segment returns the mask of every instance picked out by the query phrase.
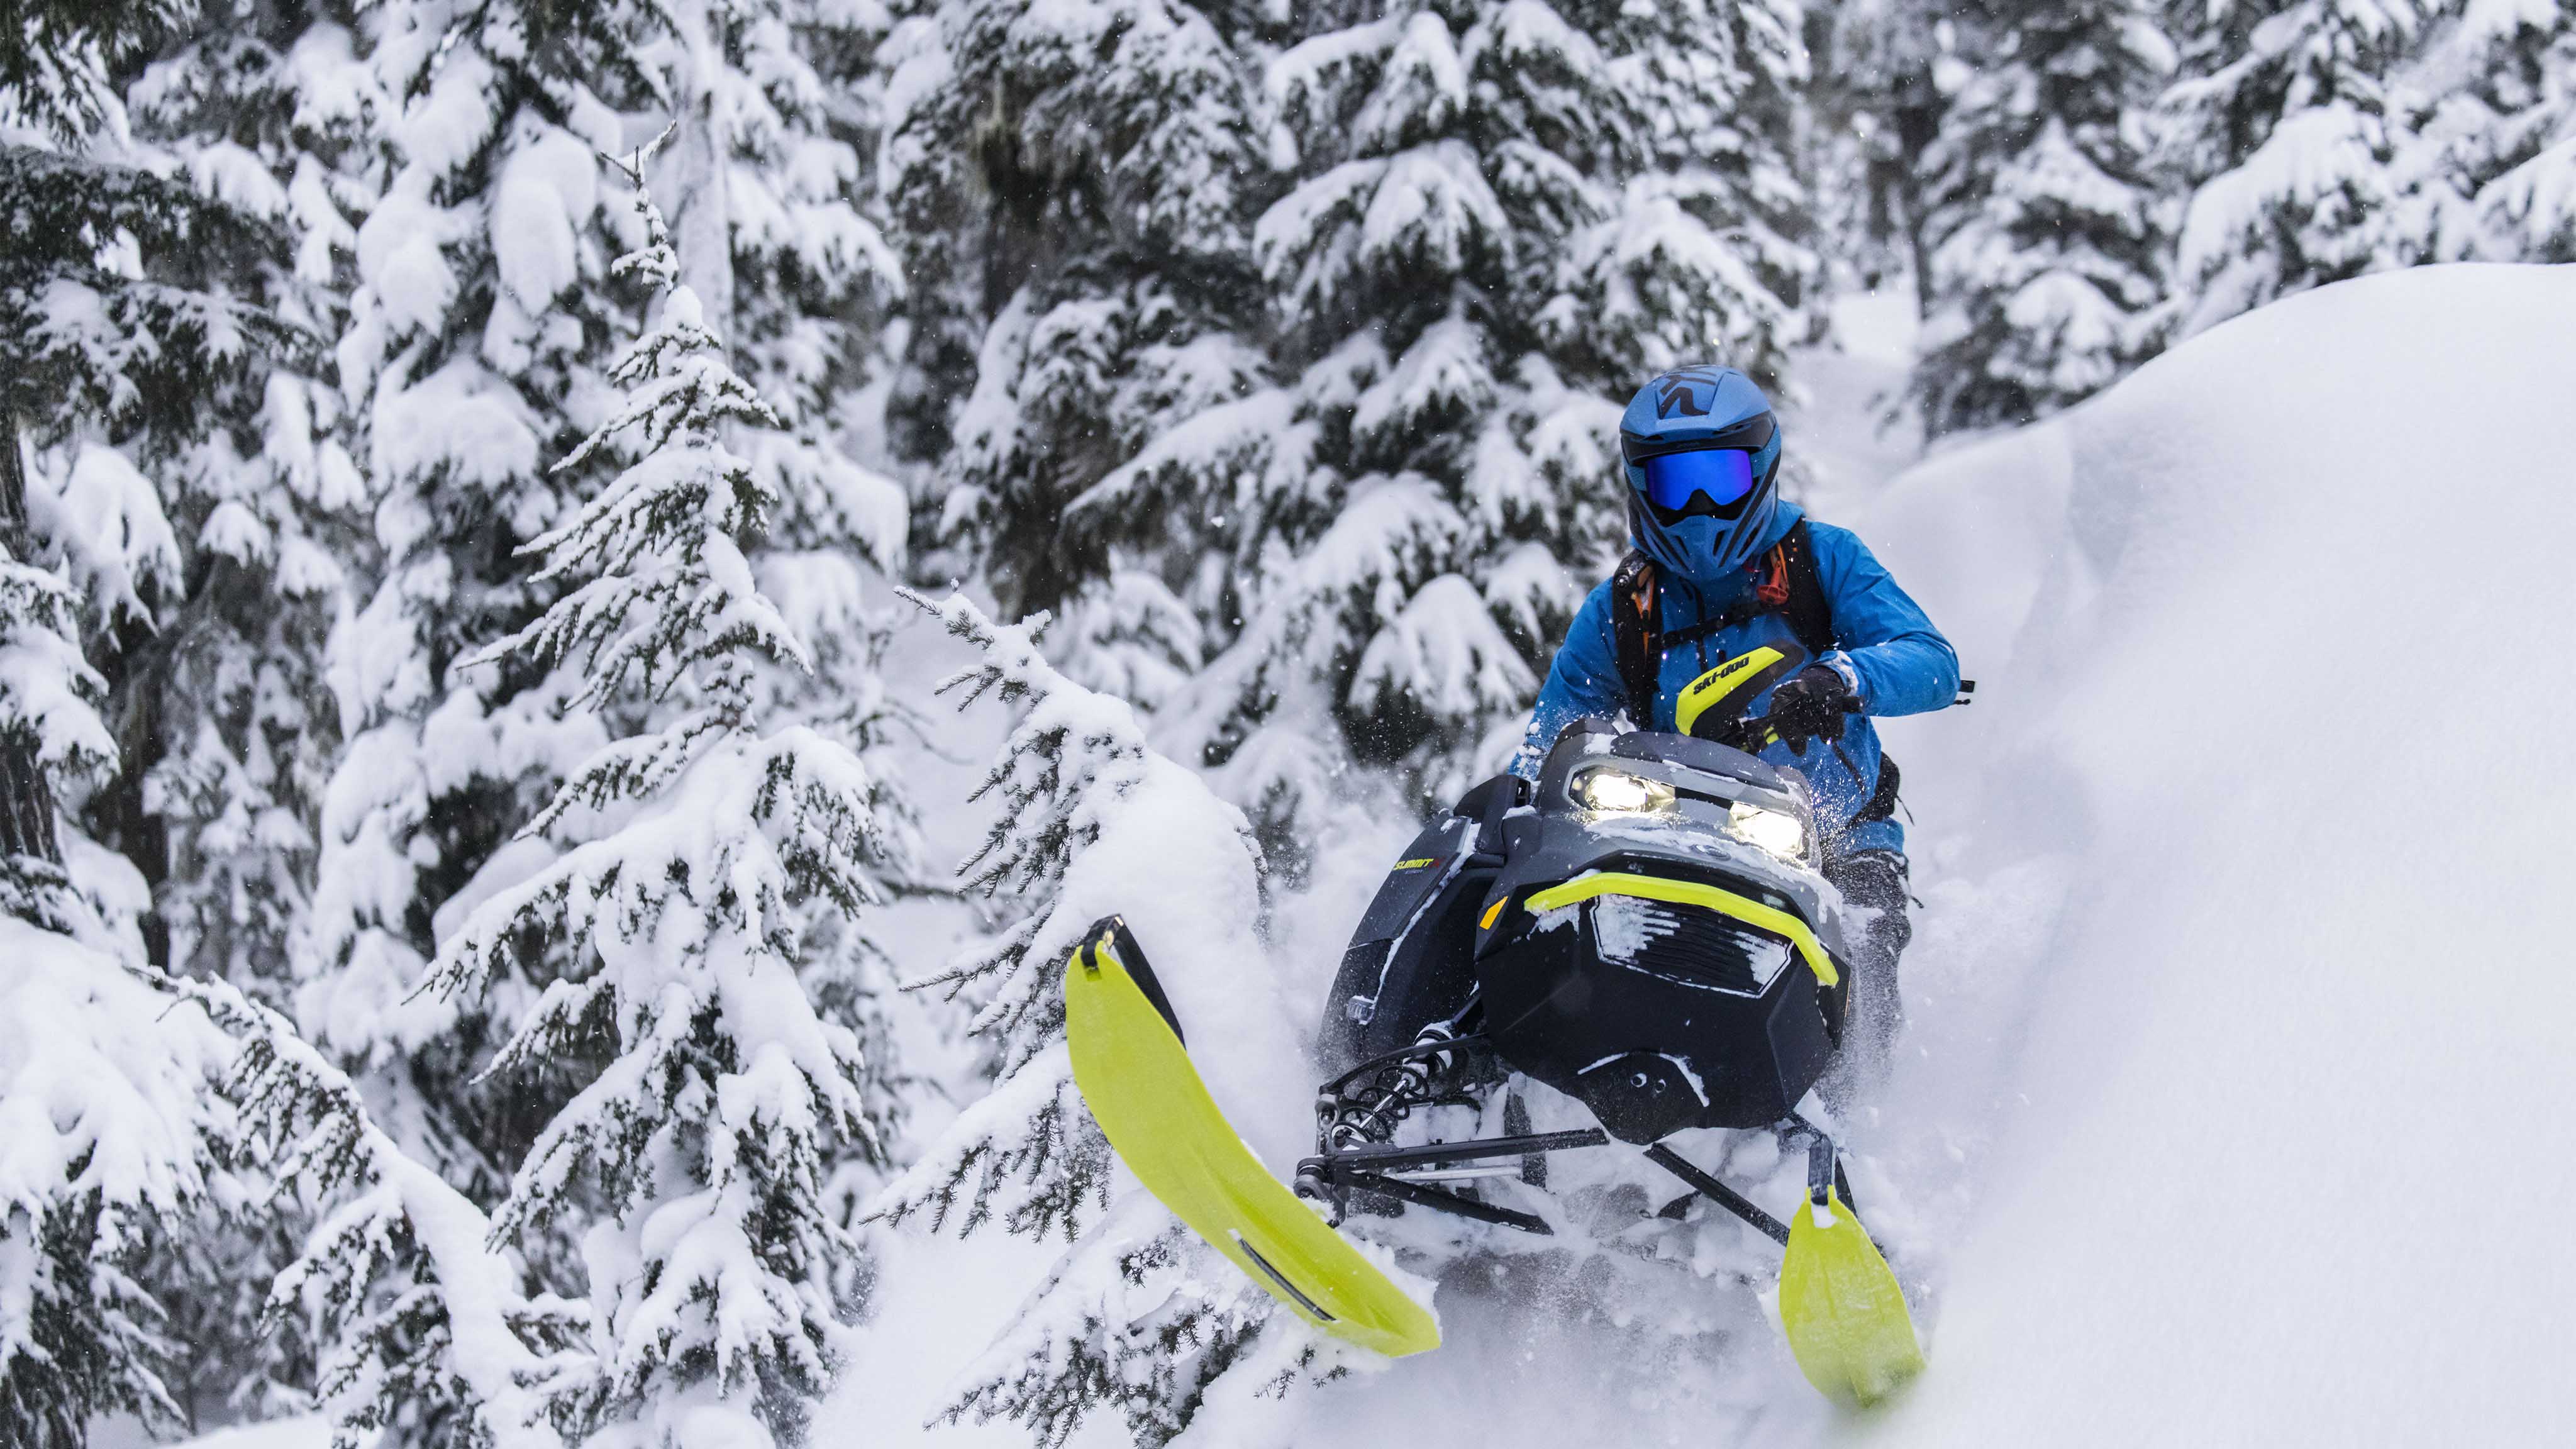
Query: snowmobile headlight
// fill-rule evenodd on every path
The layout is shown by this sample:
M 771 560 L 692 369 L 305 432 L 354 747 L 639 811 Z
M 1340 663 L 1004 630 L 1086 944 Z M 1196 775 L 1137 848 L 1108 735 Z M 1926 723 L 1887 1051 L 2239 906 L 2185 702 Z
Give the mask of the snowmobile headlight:
M 1676 809 L 1674 788 L 1666 782 L 1614 769 L 1597 769 L 1584 774 L 1576 785 L 1576 792 L 1586 807 L 1596 812 L 1631 814 L 1670 814 Z
M 1797 815 L 1739 800 L 1729 804 L 1728 829 L 1730 834 L 1785 861 L 1803 862 L 1806 838 L 1805 824 Z

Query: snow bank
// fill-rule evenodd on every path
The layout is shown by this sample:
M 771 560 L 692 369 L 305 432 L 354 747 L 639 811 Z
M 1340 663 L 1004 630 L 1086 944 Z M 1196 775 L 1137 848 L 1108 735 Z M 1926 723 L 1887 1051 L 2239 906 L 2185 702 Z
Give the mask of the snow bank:
M 1981 1047 L 2006 1054 L 2001 1072 L 1916 1057 L 1907 1067 L 1934 1109 L 1891 1103 L 1885 1128 L 1895 1159 L 1929 1160 L 1934 1137 L 1990 1141 L 1952 1213 L 1929 1376 L 1903 1406 L 1855 1436 L 1913 1445 L 2063 1442 L 2424 1443 L 2548 1438 L 2558 1378 L 2576 1357 L 2576 1252 L 2557 1229 L 2576 1190 L 2576 1063 L 2568 1057 L 2576 899 L 2560 883 L 2568 717 L 2576 702 L 2565 637 L 2576 608 L 2576 413 L 2566 402 L 2576 269 L 2449 267 L 2374 278 L 2298 297 L 2212 331 L 2062 421 L 1935 462 L 1892 488 L 1868 533 L 1946 625 L 1985 684 L 1974 731 L 1915 731 L 1916 804 L 1949 840 L 1955 903 L 1996 910 L 2010 940 L 1987 964 L 2018 1000 L 1985 1000 Z M 2029 929 L 2032 871 L 2068 883 L 2051 927 Z M 2009 1108 L 1978 1124 L 1964 1074 Z M 1955 970 L 1968 920 L 1935 923 Z

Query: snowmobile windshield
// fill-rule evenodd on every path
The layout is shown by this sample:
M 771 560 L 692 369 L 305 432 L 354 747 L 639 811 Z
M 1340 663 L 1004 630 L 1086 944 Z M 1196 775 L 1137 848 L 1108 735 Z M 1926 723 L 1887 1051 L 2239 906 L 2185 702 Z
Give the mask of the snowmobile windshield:
M 1753 453 L 1737 448 L 1705 448 L 1654 455 L 1641 461 L 1647 499 L 1660 521 L 1669 525 L 1697 513 L 1732 519 L 1754 491 Z

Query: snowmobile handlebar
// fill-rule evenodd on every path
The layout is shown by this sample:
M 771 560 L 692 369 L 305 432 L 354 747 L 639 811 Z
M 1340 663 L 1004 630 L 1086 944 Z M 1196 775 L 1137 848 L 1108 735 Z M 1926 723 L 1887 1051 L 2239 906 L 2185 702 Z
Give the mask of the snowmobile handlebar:
M 1762 746 L 1780 735 L 1782 722 L 1771 714 L 1760 717 L 1738 721 L 1728 732 L 1728 737 L 1723 741 L 1751 753 L 1757 753 Z M 1863 706 L 1857 698 L 1845 698 L 1839 706 L 1845 715 L 1862 714 Z
M 1797 676 L 1815 662 L 1805 649 L 1795 642 L 1782 641 L 1759 645 L 1724 661 L 1684 686 L 1675 700 L 1675 729 L 1680 733 L 1714 741 L 1752 752 L 1784 732 L 1775 714 L 1752 719 L 1745 716 L 1756 698 Z M 1847 695 L 1839 704 L 1845 714 L 1862 712 L 1858 698 Z

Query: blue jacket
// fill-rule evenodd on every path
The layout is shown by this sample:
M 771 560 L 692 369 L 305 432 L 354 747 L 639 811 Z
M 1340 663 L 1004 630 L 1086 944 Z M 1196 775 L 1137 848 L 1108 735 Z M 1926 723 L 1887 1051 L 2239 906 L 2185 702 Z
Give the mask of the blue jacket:
M 1816 793 L 1820 826 L 1830 835 L 1843 829 L 1876 790 L 1882 751 L 1870 718 L 1936 711 L 1954 701 L 1960 677 L 1954 649 L 1855 535 L 1838 527 L 1810 521 L 1809 532 L 1820 584 L 1828 600 L 1838 649 L 1821 660 L 1845 671 L 1866 711 L 1846 722 L 1840 758 L 1828 741 L 1813 742 L 1802 754 L 1776 742 L 1760 753 L 1770 763 L 1798 767 Z M 1615 663 L 1610 588 L 1606 580 L 1588 594 L 1552 664 L 1512 771 L 1533 779 L 1545 754 L 1565 725 L 1584 715 L 1616 716 L 1627 704 Z M 1697 642 L 1668 649 L 1662 663 L 1651 728 L 1672 730 L 1677 693 L 1706 670 L 1763 643 L 1795 639 L 1784 615 L 1757 615 Z M 1657 571 L 1662 628 L 1676 632 L 1742 601 L 1755 585 L 1751 571 L 1737 571 L 1717 579 L 1683 577 Z M 1904 849 L 1904 832 L 1895 819 L 1860 824 L 1838 845 L 1841 851 Z M 1765 554 L 1804 514 L 1796 504 L 1782 504 Z M 1767 695 L 1754 703 L 1753 714 L 1768 709 Z

